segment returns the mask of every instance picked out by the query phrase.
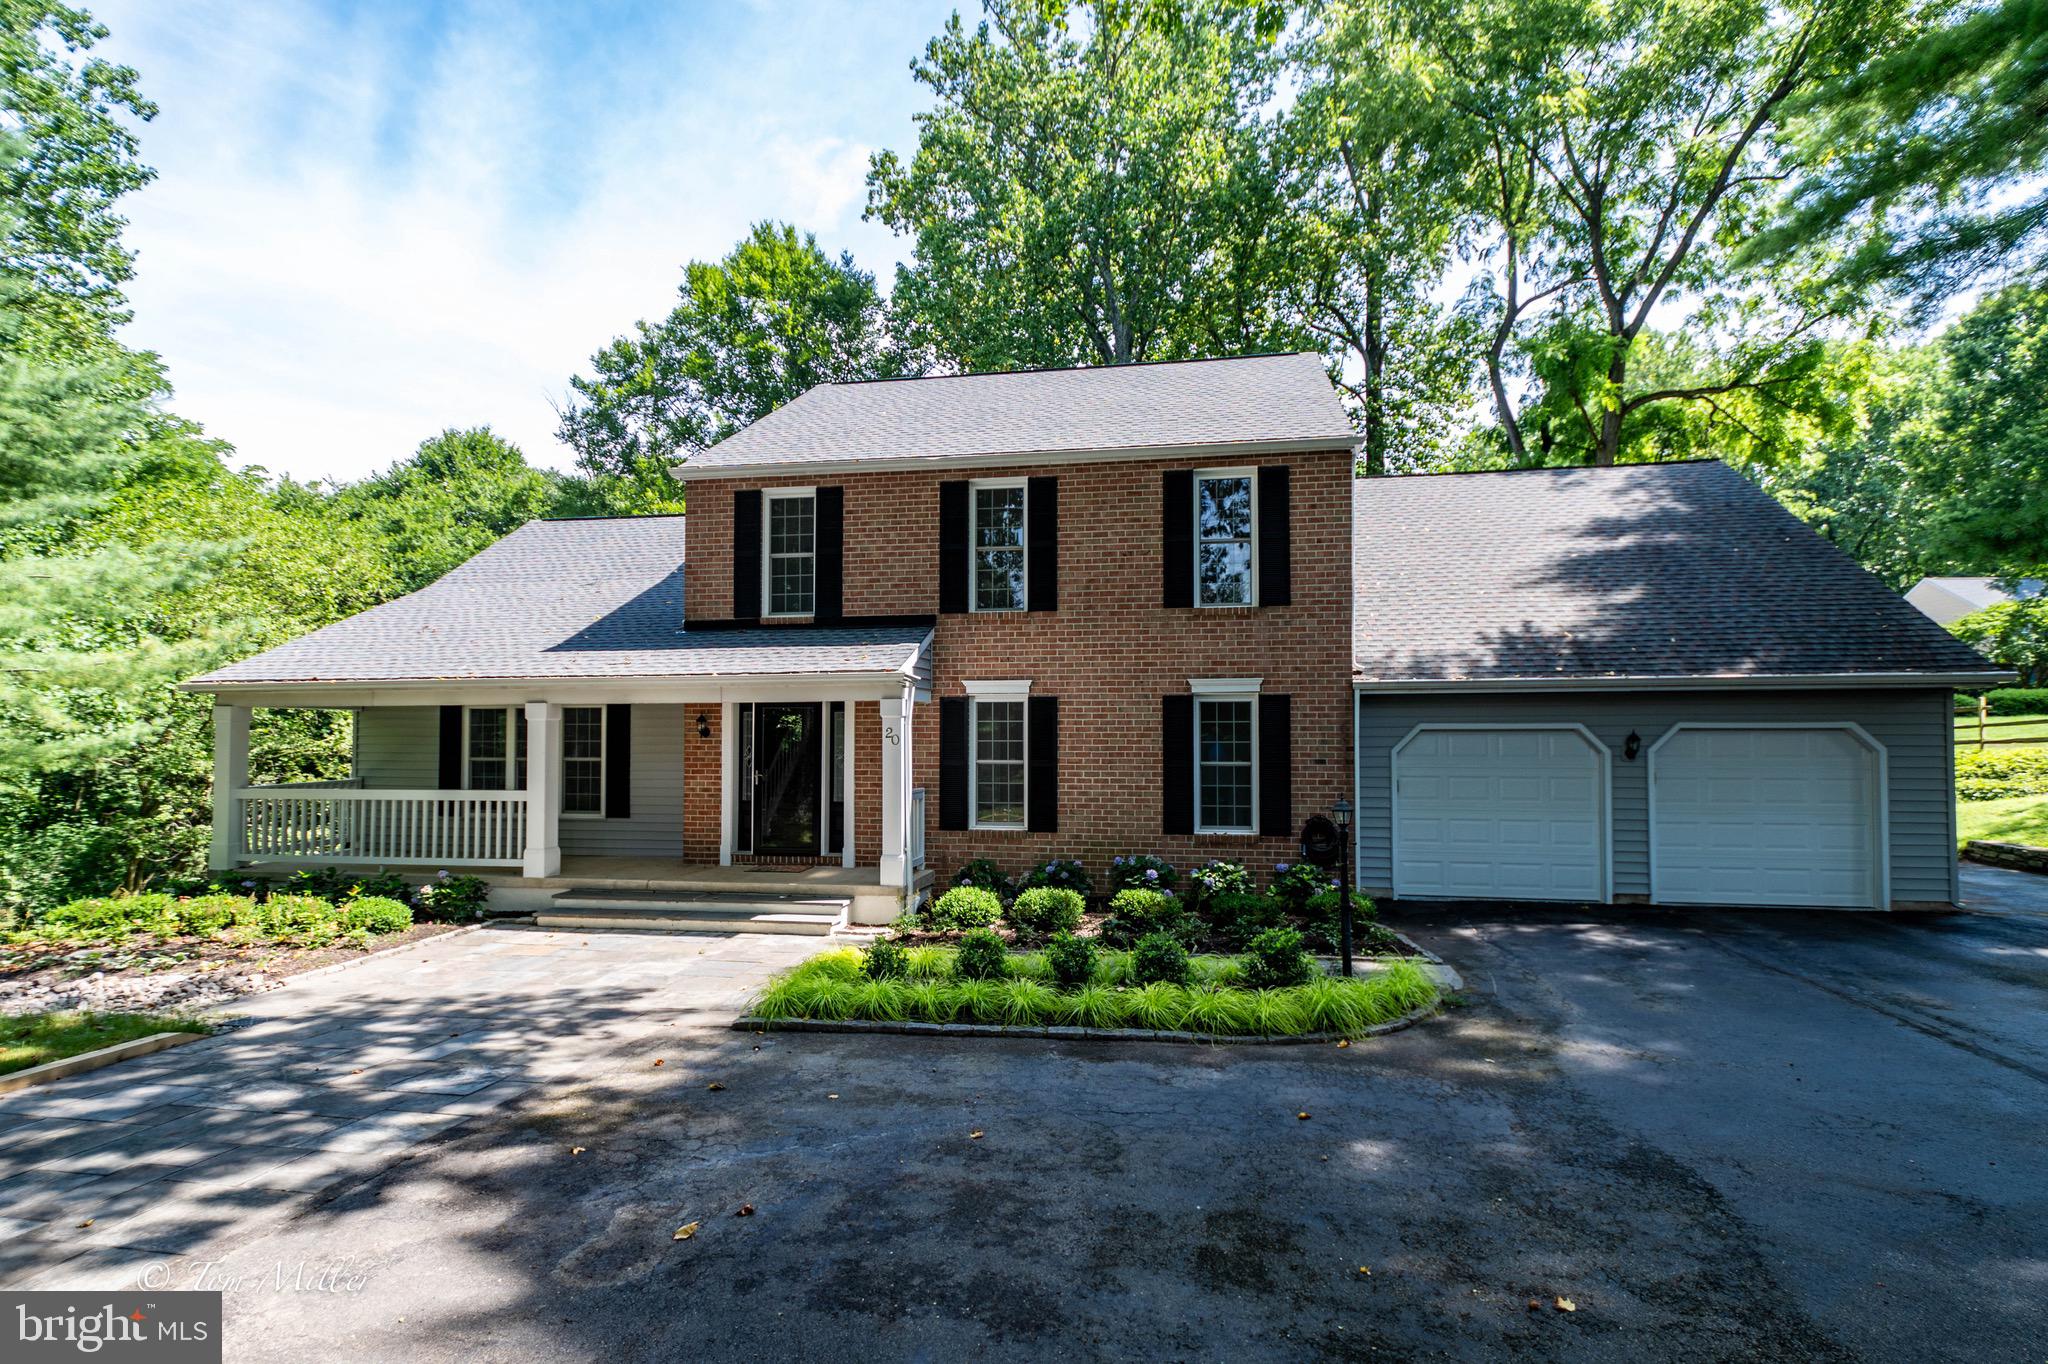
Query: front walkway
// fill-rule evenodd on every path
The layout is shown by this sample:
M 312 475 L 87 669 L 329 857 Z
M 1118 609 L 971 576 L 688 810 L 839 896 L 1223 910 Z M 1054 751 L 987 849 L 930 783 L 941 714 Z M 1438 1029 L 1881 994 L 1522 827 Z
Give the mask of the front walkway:
M 398 1161 L 465 1119 L 493 1111 L 546 1081 L 596 1078 L 618 1068 L 653 1064 L 643 1053 L 692 1029 L 722 1029 L 770 974 L 819 949 L 818 941 L 780 937 L 551 932 L 487 928 L 309 977 L 238 1004 L 232 1012 L 258 1021 L 229 1033 L 66 1081 L 0 1098 L 0 1287 L 133 1281 L 139 1268 L 170 1255 L 203 1255 L 212 1239 L 286 1222 L 318 1189 Z

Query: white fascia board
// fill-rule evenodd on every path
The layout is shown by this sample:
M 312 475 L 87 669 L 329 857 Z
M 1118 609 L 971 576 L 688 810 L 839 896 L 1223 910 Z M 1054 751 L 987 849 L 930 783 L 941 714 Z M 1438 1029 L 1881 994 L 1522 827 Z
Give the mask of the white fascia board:
M 1585 678 L 1392 680 L 1353 679 L 1356 694 L 1424 694 L 1462 692 L 1553 692 L 1667 690 L 1810 689 L 1870 687 L 1974 689 L 2015 680 L 2013 672 L 1982 672 L 1978 673 L 1851 673 L 1829 674 L 1650 676 L 1606 676 Z
M 1358 438 L 1326 436 L 1275 440 L 1038 451 L 996 452 L 966 455 L 886 456 L 723 465 L 679 463 L 668 470 L 671 476 L 683 482 L 725 477 L 764 478 L 834 475 L 882 470 L 927 469 L 946 470 L 1189 458 L 1224 459 L 1279 453 L 1303 453 L 1356 450 Z
M 360 681 L 325 683 L 181 683 L 181 691 L 213 694 L 219 703 L 267 708 L 340 708 L 439 704 L 504 705 L 539 699 L 564 703 L 710 704 L 730 700 L 887 700 L 900 695 L 907 680 L 900 670 L 883 673 L 788 674 L 597 679 L 451 679 L 432 681 Z

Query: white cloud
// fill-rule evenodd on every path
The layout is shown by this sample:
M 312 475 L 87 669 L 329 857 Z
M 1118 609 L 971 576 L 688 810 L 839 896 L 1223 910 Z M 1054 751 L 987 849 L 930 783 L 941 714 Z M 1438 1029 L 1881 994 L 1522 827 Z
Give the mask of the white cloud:
M 860 23 L 838 7 L 688 8 L 582 26 L 572 13 L 478 8 L 430 29 L 408 9 L 337 19 L 308 8 L 220 0 L 175 14 L 137 0 L 98 7 L 115 32 L 107 54 L 134 64 L 164 113 L 144 132 L 144 154 L 162 176 L 128 205 L 139 263 L 130 341 L 162 353 L 178 389 L 175 408 L 237 446 L 240 460 L 301 477 L 356 477 L 386 465 L 444 426 L 489 423 L 541 462 L 567 467 L 551 406 L 592 351 L 637 319 L 666 312 L 685 260 L 719 256 L 758 218 L 788 219 L 887 279 L 903 248 L 881 227 L 860 221 L 869 149 L 911 143 L 910 113 L 923 103 L 904 66 L 948 8 L 882 5 Z

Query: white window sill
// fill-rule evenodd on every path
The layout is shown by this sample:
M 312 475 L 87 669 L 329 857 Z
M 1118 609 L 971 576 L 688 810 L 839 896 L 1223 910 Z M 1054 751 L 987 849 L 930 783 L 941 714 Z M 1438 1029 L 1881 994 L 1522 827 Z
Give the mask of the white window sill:
M 1195 831 L 1197 836 L 1252 837 L 1258 837 L 1256 829 L 1239 827 L 1233 828 L 1215 828 L 1198 826 Z

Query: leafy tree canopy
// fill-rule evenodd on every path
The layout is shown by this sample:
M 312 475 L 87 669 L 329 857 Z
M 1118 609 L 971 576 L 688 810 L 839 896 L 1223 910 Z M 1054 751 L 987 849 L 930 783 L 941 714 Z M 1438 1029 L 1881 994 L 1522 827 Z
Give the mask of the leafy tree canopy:
M 886 150 L 871 161 L 869 215 L 912 238 L 914 260 L 898 272 L 890 303 L 897 330 L 909 345 L 942 367 L 967 371 L 1111 363 L 1307 348 L 1313 339 L 1277 305 L 1277 240 L 1289 211 L 1269 131 L 1258 111 L 1272 95 L 1276 53 L 1256 14 L 1212 3 L 1179 8 L 1170 22 L 1149 22 L 1148 6 L 1135 0 L 1104 0 L 1084 6 L 1035 0 L 989 0 L 986 19 L 970 31 L 955 14 L 911 71 L 934 95 L 936 106 L 916 116 L 919 145 L 908 160 Z
M 904 359 L 885 331 L 882 302 L 871 275 L 855 267 L 849 254 L 830 259 L 811 237 L 790 226 L 761 222 L 722 261 L 689 263 L 676 307 L 659 322 L 642 322 L 592 357 L 592 374 L 571 379 L 575 397 L 561 416 L 560 437 L 578 452 L 580 466 L 590 474 L 628 479 L 637 510 L 681 510 L 681 489 L 667 472 L 670 465 L 742 428 L 815 384 L 892 376 L 904 372 Z
M 1871 61 L 1848 65 L 1795 99 L 1793 131 L 1802 175 L 1790 182 L 1783 218 L 1748 247 L 1744 262 L 1765 261 L 1806 245 L 1851 239 L 1838 273 L 1847 283 L 1892 285 L 1930 305 L 2002 264 L 2023 272 L 2039 267 L 2048 251 L 2048 6 L 2037 0 L 1942 0 L 1933 7 L 1941 20 L 1896 45 L 1876 48 Z

